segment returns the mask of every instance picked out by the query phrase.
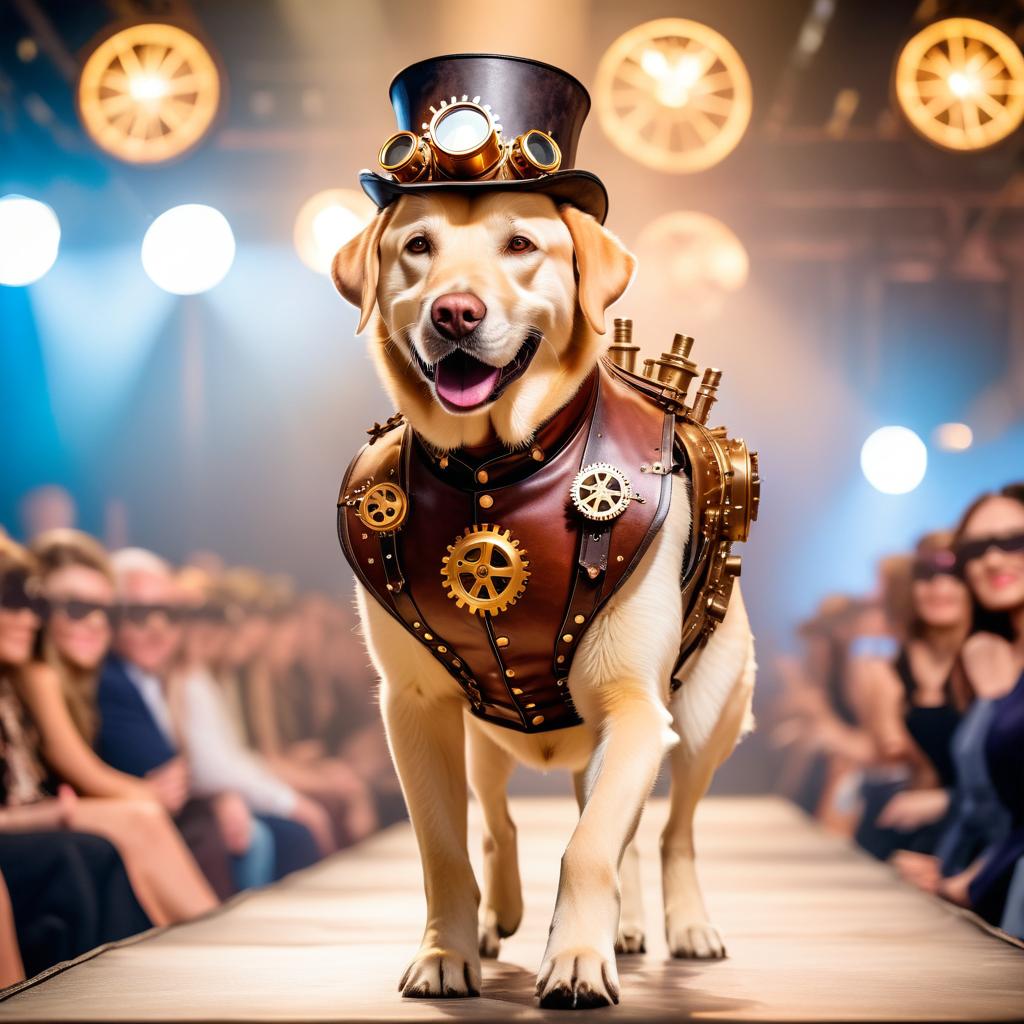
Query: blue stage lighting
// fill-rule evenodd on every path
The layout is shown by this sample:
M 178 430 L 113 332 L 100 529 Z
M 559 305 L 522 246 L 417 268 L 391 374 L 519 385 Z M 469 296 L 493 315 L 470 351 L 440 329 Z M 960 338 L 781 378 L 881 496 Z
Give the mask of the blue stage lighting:
M 205 292 L 219 283 L 229 271 L 235 256 L 235 240 L 227 219 L 217 209 L 199 204 L 186 204 L 169 209 L 154 220 L 144 236 L 141 254 L 143 266 L 148 276 L 165 291 L 181 295 Z
M 49 271 L 57 257 L 61 232 L 57 216 L 49 206 L 39 201 L 18 195 L 8 195 L 0 199 L 0 284 L 11 286 L 24 286 L 37 281 Z

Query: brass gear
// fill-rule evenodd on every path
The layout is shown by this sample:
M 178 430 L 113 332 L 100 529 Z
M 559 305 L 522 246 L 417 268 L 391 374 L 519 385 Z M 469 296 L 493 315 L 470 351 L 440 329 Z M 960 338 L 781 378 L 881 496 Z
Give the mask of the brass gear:
M 409 504 L 404 490 L 396 484 L 388 482 L 372 485 L 362 497 L 356 512 L 359 519 L 366 527 L 376 532 L 389 532 L 400 528 L 407 517 Z
M 481 613 L 493 616 L 501 613 L 521 597 L 530 575 L 524 549 L 520 548 L 519 541 L 512 538 L 511 532 L 496 525 L 469 526 L 447 549 L 449 554 L 442 558 L 442 584 L 460 608 L 466 607 L 471 614 Z
M 616 518 L 626 510 L 634 496 L 629 481 L 623 472 L 612 464 L 600 462 L 582 468 L 574 479 L 569 493 L 575 507 L 585 518 L 595 521 L 606 521 Z

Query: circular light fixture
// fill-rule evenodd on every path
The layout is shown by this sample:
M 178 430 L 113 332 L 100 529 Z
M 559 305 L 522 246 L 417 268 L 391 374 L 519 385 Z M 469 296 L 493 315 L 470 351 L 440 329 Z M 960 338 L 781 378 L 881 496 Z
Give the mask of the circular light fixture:
M 864 476 L 875 489 L 886 494 L 903 494 L 912 491 L 921 483 L 927 469 L 927 450 L 925 444 L 915 432 L 906 427 L 893 425 L 879 428 L 868 437 L 862 446 L 860 460 Z
M 59 221 L 53 210 L 45 203 L 19 195 L 8 195 L 0 199 L 0 284 L 10 286 L 25 286 L 38 280 L 50 270 L 57 258 L 61 233 Z
M 895 72 L 895 91 L 901 109 L 913 128 L 931 142 L 948 150 L 965 151 L 981 149 L 997 144 L 1017 130 L 1024 119 L 1024 56 L 1016 42 L 992 24 L 969 18 L 948 18 L 928 25 L 908 41 L 899 56 Z
M 716 165 L 734 149 L 747 129 L 752 109 L 752 88 L 747 70 L 737 51 L 721 34 L 699 22 L 675 17 L 646 22 L 619 37 L 602 57 L 597 74 L 595 94 L 599 120 L 605 132 L 619 149 L 647 166 L 667 172 L 694 172 Z
M 210 128 L 219 106 L 221 89 L 219 72 L 211 54 L 196 37 L 176 26 L 160 23 L 144 23 L 120 30 L 102 41 L 85 60 L 78 83 L 77 95 L 79 114 L 88 134 L 99 147 L 123 161 L 140 164 L 157 163 L 178 157 L 198 144 Z
M 673 300 L 704 319 L 711 319 L 720 312 L 728 295 L 740 290 L 746 283 L 749 272 L 749 257 L 741 241 L 729 227 L 714 217 L 699 211 L 674 211 L 660 217 L 644 228 L 637 240 L 636 250 L 641 259 L 641 266 L 649 268 L 645 279 L 658 293 L 670 293 Z
M 369 223 L 376 211 L 376 206 L 363 193 L 347 189 L 329 189 L 316 194 L 306 201 L 300 209 L 296 219 L 293 235 L 295 247 L 301 260 L 314 271 L 328 275 L 336 252 Z
M 970 426 L 964 423 L 956 422 L 948 422 L 940 425 L 935 430 L 934 437 L 936 444 L 943 450 L 953 452 L 960 452 L 969 449 L 973 442 L 973 432 Z
M 186 204 L 169 209 L 154 220 L 144 236 L 141 253 L 143 267 L 153 282 L 166 291 L 180 295 L 195 294 L 209 290 L 222 280 L 232 265 L 235 252 L 235 240 L 227 219 L 215 208 L 198 204 Z

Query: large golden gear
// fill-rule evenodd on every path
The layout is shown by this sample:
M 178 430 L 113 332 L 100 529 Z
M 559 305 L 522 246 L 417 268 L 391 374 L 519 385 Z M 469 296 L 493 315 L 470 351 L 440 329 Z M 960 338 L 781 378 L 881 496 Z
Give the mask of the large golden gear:
M 623 471 L 609 463 L 600 462 L 582 468 L 574 479 L 569 492 L 575 508 L 586 518 L 594 521 L 606 521 L 616 518 L 626 510 L 634 496 L 630 483 Z
M 408 514 L 408 499 L 403 489 L 394 483 L 386 482 L 372 485 L 360 500 L 356 513 L 361 522 L 368 528 L 376 532 L 389 532 L 400 528 Z
M 511 532 L 496 525 L 469 526 L 447 549 L 449 554 L 442 558 L 442 584 L 460 608 L 466 607 L 471 614 L 498 615 L 516 602 L 523 592 L 530 575 L 524 549 L 520 548 L 519 541 L 512 538 Z

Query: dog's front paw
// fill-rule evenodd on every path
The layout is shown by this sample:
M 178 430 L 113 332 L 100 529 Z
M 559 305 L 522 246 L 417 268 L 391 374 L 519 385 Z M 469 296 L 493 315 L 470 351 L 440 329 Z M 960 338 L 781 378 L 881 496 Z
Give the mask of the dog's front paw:
M 563 951 L 545 960 L 538 977 L 535 993 L 539 998 L 541 1007 L 564 1009 L 583 1009 L 599 1007 L 619 1002 L 619 985 L 614 960 L 606 957 L 593 948 L 582 947 Z
M 722 939 L 716 928 L 708 922 L 688 921 L 686 922 L 671 922 L 666 930 L 668 946 L 671 956 L 676 958 L 699 959 L 724 959 L 727 953 Z
M 638 927 L 620 924 L 615 943 L 615 954 L 641 954 L 646 952 L 645 937 L 644 929 Z
M 450 998 L 479 996 L 481 984 L 480 964 L 477 957 L 468 957 L 453 949 L 434 946 L 421 949 L 406 968 L 398 987 L 404 997 L 434 998 L 441 997 Z

